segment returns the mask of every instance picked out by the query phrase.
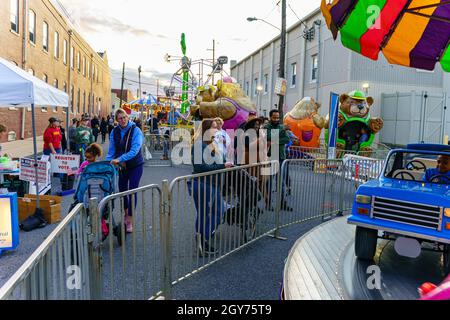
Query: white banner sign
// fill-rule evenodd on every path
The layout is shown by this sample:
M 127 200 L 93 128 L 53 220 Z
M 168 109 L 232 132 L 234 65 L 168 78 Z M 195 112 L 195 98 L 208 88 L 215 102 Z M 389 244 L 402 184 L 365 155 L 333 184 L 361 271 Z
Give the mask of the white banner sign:
M 22 158 L 20 161 L 20 180 L 24 181 L 33 182 L 36 180 L 34 164 L 35 163 L 33 159 Z M 38 161 L 38 180 L 39 184 L 43 184 L 48 185 L 49 183 L 49 162 L 45 161 Z
M 64 155 L 52 154 L 51 157 L 51 169 L 53 173 L 61 173 L 71 175 L 75 173 L 79 169 L 80 163 L 80 156 L 78 155 Z

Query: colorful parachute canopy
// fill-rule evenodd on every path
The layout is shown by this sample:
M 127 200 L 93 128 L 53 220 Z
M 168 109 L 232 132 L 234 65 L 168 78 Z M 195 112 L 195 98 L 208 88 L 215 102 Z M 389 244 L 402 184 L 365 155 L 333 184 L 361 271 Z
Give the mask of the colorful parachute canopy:
M 152 95 L 148 95 L 148 96 L 141 99 L 140 99 L 127 103 L 127 105 L 132 106 L 150 106 L 154 104 L 158 104 L 158 100 Z
M 443 0 L 322 0 L 321 9 L 329 28 L 332 32 L 335 40 L 339 32 L 344 46 L 373 60 L 377 60 L 381 50 L 389 63 L 421 69 L 434 70 L 436 64 L 439 60 L 445 71 L 450 72 L 450 1 Z

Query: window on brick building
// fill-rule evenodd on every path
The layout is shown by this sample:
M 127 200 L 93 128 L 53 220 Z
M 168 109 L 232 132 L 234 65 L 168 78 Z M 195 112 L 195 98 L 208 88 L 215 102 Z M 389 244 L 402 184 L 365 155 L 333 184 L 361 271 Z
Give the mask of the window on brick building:
M 29 39 L 31 43 L 36 44 L 36 15 L 34 11 L 33 10 L 29 10 Z
M 59 88 L 59 84 L 58 79 L 55 79 L 53 83 L 53 86 L 58 89 Z M 53 107 L 53 112 L 57 112 L 58 111 L 58 107 Z
M 78 50 L 77 57 L 77 64 L 78 72 L 81 72 L 81 54 Z
M 19 0 L 10 0 L 10 18 L 11 30 L 17 33 L 19 33 Z
M 86 57 L 83 57 L 83 67 L 84 65 L 83 70 L 83 76 L 86 76 L 86 67 L 87 69 L 86 61 Z
M 86 93 L 84 90 L 83 97 L 83 112 L 86 113 Z
M 57 59 L 59 59 L 59 34 L 60 33 L 56 32 L 54 34 L 54 57 Z
M 75 94 L 74 86 L 71 86 L 71 94 L 70 92 L 71 98 L 71 113 L 73 114 L 75 113 L 74 106 L 75 106 L 74 101 L 74 92 Z
M 82 90 L 78 89 L 77 98 L 77 113 L 80 114 L 80 109 L 81 95 L 81 91 Z
M 70 68 L 73 69 L 74 69 L 75 63 L 74 47 L 72 46 L 71 45 L 70 52 Z
M 67 52 L 68 44 L 67 40 L 64 40 L 63 43 L 63 62 L 66 66 L 67 64 Z
M 42 78 L 43 81 L 47 83 L 48 83 L 48 77 L 45 73 Z M 48 110 L 48 108 L 46 107 L 42 107 L 41 110 L 43 112 L 47 112 Z
M 47 53 L 49 50 L 49 45 L 48 41 L 49 35 L 49 29 L 48 25 L 44 20 L 43 25 L 43 48 Z

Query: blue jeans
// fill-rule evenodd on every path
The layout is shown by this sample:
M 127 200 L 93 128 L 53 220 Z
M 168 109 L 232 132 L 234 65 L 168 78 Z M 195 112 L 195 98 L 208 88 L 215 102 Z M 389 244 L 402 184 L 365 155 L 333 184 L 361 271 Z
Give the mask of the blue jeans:
M 44 149 L 43 151 L 44 155 L 49 156 L 52 154 L 52 150 L 50 149 Z M 57 154 L 62 154 L 62 149 L 60 148 L 56 149 L 55 150 Z
M 142 165 L 135 168 L 122 170 L 119 175 L 119 192 L 125 192 L 123 191 L 133 190 L 138 188 L 143 174 L 143 165 Z M 124 198 L 124 209 L 128 209 L 128 216 L 133 216 L 132 207 L 132 200 L 133 196 L 130 195 Z M 135 202 L 134 207 L 135 209 L 137 205 L 137 195 L 135 195 L 134 198 Z
M 193 198 L 197 212 L 196 227 L 196 232 L 201 234 L 204 241 L 209 241 L 212 235 L 214 235 L 215 231 L 222 221 L 225 211 L 225 209 L 221 194 L 221 188 L 215 185 L 206 182 L 207 178 L 196 178 L 188 182 L 188 192 Z

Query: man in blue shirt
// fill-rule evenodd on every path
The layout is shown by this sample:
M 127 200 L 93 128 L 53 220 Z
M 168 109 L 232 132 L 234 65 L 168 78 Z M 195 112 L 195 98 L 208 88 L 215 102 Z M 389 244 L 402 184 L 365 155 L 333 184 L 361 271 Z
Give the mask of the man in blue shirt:
M 431 182 L 435 183 L 450 184 L 450 156 L 444 155 L 439 155 L 437 161 L 437 168 L 431 169 L 426 170 L 424 178 L 424 181 L 427 182 L 431 183 Z

